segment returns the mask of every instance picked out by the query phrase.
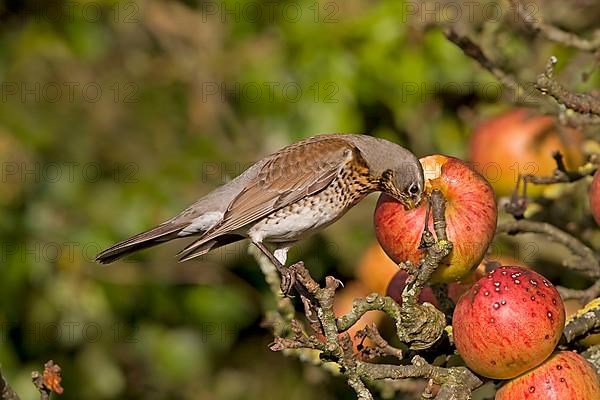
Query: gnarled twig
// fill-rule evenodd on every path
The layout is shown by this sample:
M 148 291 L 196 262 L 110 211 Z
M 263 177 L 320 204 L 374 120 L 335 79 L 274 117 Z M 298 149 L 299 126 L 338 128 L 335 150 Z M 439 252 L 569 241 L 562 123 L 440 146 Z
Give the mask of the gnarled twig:
M 590 39 L 583 38 L 573 33 L 562 30 L 552 25 L 545 23 L 537 13 L 535 17 L 529 13 L 520 0 L 510 0 L 511 3 L 517 14 L 528 27 L 536 32 L 541 34 L 548 39 L 552 41 L 576 48 L 580 50 L 593 52 L 600 49 L 600 29 L 593 32 Z
M 562 265 L 566 267 L 581 273 L 591 278 L 600 278 L 600 263 L 593 250 L 588 247 L 573 236 L 550 224 L 543 222 L 524 220 L 516 220 L 501 224 L 497 227 L 496 234 L 504 233 L 512 235 L 527 233 L 536 233 L 545 235 L 550 240 L 565 246 L 577 257 L 577 261 L 569 260 L 564 260 Z

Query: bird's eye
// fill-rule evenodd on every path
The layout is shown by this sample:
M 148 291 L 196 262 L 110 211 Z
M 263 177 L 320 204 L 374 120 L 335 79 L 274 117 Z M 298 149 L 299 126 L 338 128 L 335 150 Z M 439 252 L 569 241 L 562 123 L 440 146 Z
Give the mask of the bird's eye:
M 411 195 L 415 195 L 418 194 L 419 190 L 419 188 L 417 184 L 416 183 L 412 183 L 409 187 L 408 189 L 408 193 Z

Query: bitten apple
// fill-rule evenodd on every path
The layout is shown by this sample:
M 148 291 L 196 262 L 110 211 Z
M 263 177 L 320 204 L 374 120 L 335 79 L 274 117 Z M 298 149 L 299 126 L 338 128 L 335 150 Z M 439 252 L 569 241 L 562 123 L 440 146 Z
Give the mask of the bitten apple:
M 563 303 L 557 291 L 551 283 L 535 271 L 514 266 L 502 266 L 490 272 L 461 297 L 455 309 L 453 317 L 453 334 L 456 347 L 461 357 L 472 370 L 486 377 L 498 379 L 507 379 L 512 378 L 542 363 L 553 351 L 564 328 L 565 314 Z
M 600 400 L 600 388 L 599 377 L 592 365 L 581 356 L 573 352 L 561 351 L 554 354 L 542 364 L 536 368 L 510 381 L 500 388 L 496 394 L 495 400 L 549 400 L 553 399 L 560 400 Z
M 591 210 L 596 223 L 600 225 L 600 173 L 596 172 L 594 175 L 590 189 L 589 194 L 589 198 Z
M 502 196 L 510 195 L 514 190 L 519 173 L 549 176 L 557 166 L 552 156 L 552 152 L 560 151 L 568 168 L 576 168 L 583 160 L 583 153 L 581 149 L 584 138 L 581 132 L 571 128 L 565 127 L 558 128 L 558 123 L 554 117 L 536 114 L 526 109 L 516 109 L 487 120 L 477 127 L 470 139 L 470 158 L 476 170 L 489 180 L 495 190 L 497 195 Z M 528 185 L 528 194 L 534 196 L 540 196 L 544 190 L 544 185 Z
M 497 208 L 493 191 L 484 178 L 462 161 L 456 158 L 439 155 L 432 155 L 420 159 L 425 173 L 426 191 L 440 189 L 446 200 L 446 218 L 448 238 L 455 245 L 452 251 L 432 276 L 432 282 L 455 282 L 465 277 L 479 265 L 494 235 L 497 218 Z M 387 254 L 397 263 L 409 261 L 415 265 L 425 255 L 425 251 L 418 248 L 425 222 L 427 202 L 423 201 L 416 208 L 408 210 L 392 197 L 382 194 L 378 201 L 374 216 L 374 222 L 377 239 Z M 433 232 L 433 220 L 430 214 L 429 227 Z

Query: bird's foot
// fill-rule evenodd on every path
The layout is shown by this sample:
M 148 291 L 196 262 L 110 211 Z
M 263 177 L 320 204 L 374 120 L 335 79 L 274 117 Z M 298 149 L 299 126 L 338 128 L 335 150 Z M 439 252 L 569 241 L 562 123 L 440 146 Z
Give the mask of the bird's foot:
M 302 301 L 307 319 L 312 326 L 319 326 L 318 330 L 322 328 L 318 325 L 319 321 L 317 314 L 317 308 L 315 304 L 311 298 L 307 297 L 303 294 L 301 294 L 300 297 Z
M 296 287 L 297 280 L 296 282 L 296 277 L 295 270 L 290 267 L 285 267 L 280 270 L 281 275 L 281 279 L 280 288 L 282 292 L 285 297 L 291 297 L 292 288 Z

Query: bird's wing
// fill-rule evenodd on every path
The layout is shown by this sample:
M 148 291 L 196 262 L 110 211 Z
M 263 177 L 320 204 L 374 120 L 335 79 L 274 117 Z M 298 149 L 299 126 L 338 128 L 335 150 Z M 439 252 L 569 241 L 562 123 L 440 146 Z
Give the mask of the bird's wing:
M 338 136 L 329 135 L 314 138 L 286 147 L 274 155 L 263 167 L 255 179 L 250 182 L 231 203 L 224 216 L 223 221 L 203 238 L 215 237 L 225 233 L 234 231 L 260 219 L 275 211 L 321 190 L 331 183 L 342 167 L 353 160 L 362 158 L 357 148 L 352 144 Z

